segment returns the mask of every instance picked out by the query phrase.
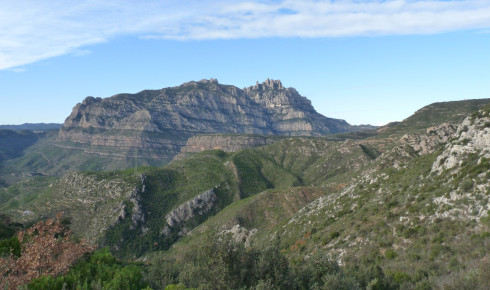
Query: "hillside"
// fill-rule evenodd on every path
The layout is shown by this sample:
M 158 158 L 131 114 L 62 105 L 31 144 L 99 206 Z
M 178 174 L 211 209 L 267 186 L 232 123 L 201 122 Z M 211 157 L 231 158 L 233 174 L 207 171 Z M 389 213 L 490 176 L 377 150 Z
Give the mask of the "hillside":
M 437 126 L 445 122 L 448 123 L 459 123 L 467 116 L 472 113 L 483 108 L 490 103 L 490 99 L 476 99 L 472 100 L 469 100 L 433 103 L 418 110 L 412 115 L 401 122 L 390 124 L 377 130 L 383 133 L 378 136 L 382 137 L 386 137 L 390 135 L 397 135 L 411 133 L 422 133 L 429 127 Z
M 35 143 L 39 139 L 39 135 L 34 133 L 30 131 L 23 131 L 19 132 L 11 130 L 2 129 L 0 132 L 0 164 L 4 161 L 18 157 L 22 155 L 22 151 Z
M 489 283 L 485 275 L 490 244 L 490 108 L 482 102 L 464 101 L 463 105 L 442 103 L 429 106 L 402 122 L 402 126 L 386 136 L 384 132 L 345 133 L 319 137 L 213 134 L 192 137 L 181 152 L 187 154 L 162 167 L 138 167 L 122 171 L 88 172 L 73 172 L 60 177 L 32 176 L 6 188 L 0 194 L 0 213 L 5 214 L 14 222 L 28 224 L 63 211 L 76 237 L 86 239 L 100 247 L 108 247 L 113 254 L 124 259 L 145 261 L 146 282 L 153 287 L 160 288 L 173 283 L 181 283 L 189 287 L 202 287 L 219 284 L 221 288 L 257 287 L 291 289 L 330 288 L 365 289 L 439 289 L 471 285 L 475 289 L 486 289 Z M 439 109 L 450 113 L 424 118 L 424 112 Z M 481 108 L 462 119 L 458 115 L 474 106 Z M 209 269 L 222 269 L 217 274 Z
M 364 288 L 371 284 L 394 289 L 401 287 L 430 289 L 435 288 L 460 289 L 469 285 L 475 285 L 476 289 L 487 289 L 489 276 L 482 273 L 487 266 L 490 242 L 490 109 L 468 117 L 452 132 L 449 140 L 443 137 L 448 133 L 444 126 L 432 129 L 430 133 L 419 135 L 418 142 L 408 142 L 402 137 L 398 144 L 386 150 L 371 162 L 365 163 L 357 173 L 322 179 L 324 185 L 305 188 L 268 190 L 228 207 L 188 234 L 187 238 L 175 244 L 171 251 L 152 256 L 156 264 L 160 265 L 166 261 L 188 262 L 185 252 L 190 252 L 212 236 L 219 236 L 228 233 L 238 242 L 254 249 L 268 249 L 272 241 L 293 267 L 304 267 L 319 257 L 325 257 L 341 266 L 344 272 L 359 283 L 356 287 Z M 319 190 L 322 196 L 310 203 L 312 193 Z M 332 270 L 324 270 L 325 275 L 330 275 Z M 268 150 L 279 143 L 262 148 Z M 311 163 L 306 167 L 320 168 Z M 430 144 L 422 150 L 420 144 Z M 300 166 L 298 172 L 304 172 L 304 167 Z M 298 205 L 300 210 L 290 210 Z M 287 156 L 298 156 L 297 152 Z M 343 172 L 353 172 L 347 168 Z M 305 151 L 298 146 L 299 151 Z
M 56 130 L 61 128 L 62 124 L 50 123 L 23 123 L 25 124 L 17 125 L 0 125 L 0 130 L 3 129 L 19 131 L 25 130 L 34 131 Z
M 72 219 L 72 227 L 76 234 L 88 238 L 94 242 L 102 242 L 110 246 L 117 240 L 117 248 L 123 251 L 122 255 L 133 255 L 153 249 L 155 241 L 159 244 L 158 248 L 166 248 L 181 236 L 211 215 L 215 214 L 231 203 L 248 197 L 270 188 L 289 188 L 293 186 L 312 184 L 322 176 L 321 181 L 329 176 L 334 177 L 370 161 L 371 157 L 367 156 L 356 142 L 335 142 L 318 139 L 302 139 L 290 138 L 275 143 L 273 147 L 261 149 L 244 149 L 232 154 L 217 150 L 203 152 L 161 168 L 141 168 L 122 172 L 69 174 L 50 182 L 43 192 L 33 197 L 31 187 L 39 189 L 40 183 L 47 181 L 47 177 L 28 180 L 22 184 L 22 193 L 13 198 L 6 198 L 0 209 L 7 212 L 16 220 L 26 223 L 63 211 Z M 323 149 L 329 147 L 329 151 L 307 156 L 291 154 L 294 159 L 282 159 L 281 156 L 287 148 L 295 148 L 301 151 L 310 145 Z M 195 208 L 189 203 L 191 209 L 180 214 L 171 211 L 177 207 L 210 190 L 212 197 L 201 198 L 208 206 L 199 205 Z M 320 171 L 310 172 L 304 168 L 324 162 L 332 163 Z M 171 219 L 172 214 L 177 214 L 182 223 L 173 224 L 168 234 L 163 234 Z M 20 191 L 19 184 L 11 187 L 3 194 L 7 196 L 13 196 Z M 342 158 L 354 160 L 352 164 L 340 162 Z M 140 217 L 128 220 L 136 211 Z M 88 220 L 92 220 L 90 228 L 86 228 Z M 105 238 L 97 234 L 106 231 Z M 126 222 L 118 223 L 121 219 Z M 198 211 L 199 215 L 192 213 Z

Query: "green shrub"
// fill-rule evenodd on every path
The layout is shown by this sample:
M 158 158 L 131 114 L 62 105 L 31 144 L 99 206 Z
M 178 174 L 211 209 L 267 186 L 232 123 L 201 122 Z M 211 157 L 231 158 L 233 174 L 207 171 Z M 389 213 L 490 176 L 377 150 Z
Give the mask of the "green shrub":
M 330 235 L 330 239 L 332 240 L 340 236 L 340 233 L 337 231 L 333 232 L 331 232 Z
M 461 189 L 466 192 L 470 191 L 473 187 L 473 182 L 468 180 L 466 181 L 461 185 Z
M 84 289 L 88 288 L 119 289 L 141 289 L 148 286 L 143 282 L 141 268 L 134 264 L 125 265 L 118 261 L 106 248 L 92 253 L 89 258 L 78 263 L 65 275 L 54 277 L 43 276 L 34 280 L 26 286 L 29 289 Z
M 11 254 L 15 256 L 20 257 L 21 255 L 21 245 L 17 237 L 11 237 L 13 238 L 0 240 L 0 256 L 7 256 Z
M 387 251 L 386 249 L 385 256 L 388 259 L 395 259 L 397 257 L 397 253 L 393 250 L 392 249 L 388 249 Z

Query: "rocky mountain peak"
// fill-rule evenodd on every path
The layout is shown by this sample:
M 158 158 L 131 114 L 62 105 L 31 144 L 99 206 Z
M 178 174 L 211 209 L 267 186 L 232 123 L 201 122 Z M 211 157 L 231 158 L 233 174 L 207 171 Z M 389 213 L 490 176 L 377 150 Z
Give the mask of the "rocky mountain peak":
M 259 83 L 258 80 L 255 85 L 244 89 L 245 91 L 249 92 L 257 90 L 262 91 L 260 90 L 276 89 L 280 90 L 285 89 L 285 88 L 280 80 L 275 80 L 267 78 L 263 83 Z
M 202 83 L 217 84 L 219 84 L 218 80 L 215 78 L 210 78 L 209 80 L 207 79 L 203 79 L 197 82 Z
M 275 80 L 267 78 L 265 82 L 263 84 L 270 88 L 274 89 L 275 88 L 282 89 L 284 88 L 280 80 Z
M 89 96 L 87 97 L 83 100 L 82 105 L 89 105 L 94 104 L 101 101 L 103 99 L 99 97 L 95 97 Z
M 148 155 L 169 160 L 185 145 L 188 138 L 194 135 L 212 133 L 228 133 L 303 136 L 315 136 L 356 130 L 343 120 L 328 118 L 316 112 L 308 98 L 301 96 L 294 88 L 285 88 L 280 80 L 266 79 L 263 83 L 243 89 L 230 85 L 219 84 L 216 78 L 188 82 L 176 87 L 142 91 L 136 94 L 120 94 L 105 99 L 88 97 L 82 102 L 76 105 L 60 130 L 58 141 L 63 142 L 76 143 L 83 147 L 89 147 L 91 151 L 103 152 L 126 152 L 138 150 Z

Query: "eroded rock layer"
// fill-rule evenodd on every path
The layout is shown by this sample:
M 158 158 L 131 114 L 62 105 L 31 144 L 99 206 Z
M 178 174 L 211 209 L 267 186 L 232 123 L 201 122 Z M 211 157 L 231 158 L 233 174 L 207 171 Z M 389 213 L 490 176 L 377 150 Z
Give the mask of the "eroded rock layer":
M 119 94 L 106 99 L 88 97 L 81 103 L 77 104 L 59 132 L 58 142 L 80 147 L 105 154 L 124 155 L 141 155 L 168 161 L 179 152 L 190 136 L 205 133 L 227 133 L 304 136 L 316 136 L 355 130 L 356 128 L 343 120 L 328 118 L 316 112 L 308 99 L 302 96 L 293 88 L 285 88 L 280 81 L 266 79 L 264 83 L 242 89 L 229 85 L 219 84 L 215 79 L 184 83 L 180 86 L 155 90 L 147 90 L 134 94 Z

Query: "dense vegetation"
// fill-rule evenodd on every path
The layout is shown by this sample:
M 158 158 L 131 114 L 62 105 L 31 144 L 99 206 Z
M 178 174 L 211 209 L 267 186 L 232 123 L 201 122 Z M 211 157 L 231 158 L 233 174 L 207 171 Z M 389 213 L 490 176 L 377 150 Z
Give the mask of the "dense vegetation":
M 210 289 L 414 289 L 430 289 L 434 286 L 429 272 L 418 271 L 411 275 L 401 272 L 388 269 L 384 270 L 372 260 L 367 259 L 359 263 L 352 263 L 342 266 L 327 256 L 319 253 L 310 255 L 292 264 L 279 249 L 277 243 L 273 243 L 262 250 L 252 249 L 246 249 L 242 243 L 237 243 L 229 236 L 222 236 L 218 239 L 208 238 L 201 246 L 193 248 L 177 259 L 170 260 L 162 258 L 157 259 L 147 269 L 145 277 L 152 287 L 156 289 L 162 289 L 177 284 L 187 288 Z M 485 261 L 480 265 L 469 270 L 458 273 L 457 279 L 446 279 L 439 284 L 446 289 L 488 289 L 490 276 L 488 272 L 489 262 Z
M 50 276 L 42 276 L 31 281 L 27 286 L 28 289 L 107 289 L 142 289 L 148 286 L 143 280 L 141 267 L 135 264 L 124 264 L 118 260 L 106 249 L 102 249 L 94 252 L 87 257 L 76 264 L 65 274 L 56 277 Z

